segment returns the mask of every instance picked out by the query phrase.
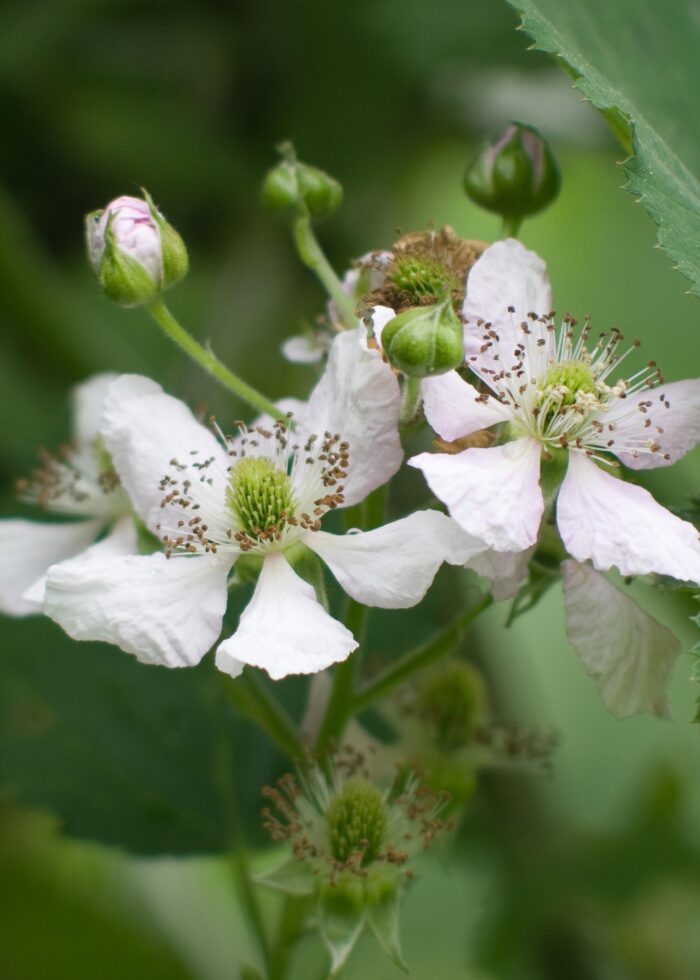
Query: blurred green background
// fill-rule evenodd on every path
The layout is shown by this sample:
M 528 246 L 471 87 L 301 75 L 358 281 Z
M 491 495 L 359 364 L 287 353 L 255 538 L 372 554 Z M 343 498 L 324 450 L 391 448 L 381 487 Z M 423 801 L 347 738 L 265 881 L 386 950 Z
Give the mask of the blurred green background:
M 173 311 L 226 362 L 271 396 L 308 393 L 314 369 L 284 364 L 279 343 L 317 315 L 323 300 L 311 276 L 296 262 L 286 230 L 259 209 L 256 189 L 279 140 L 292 137 L 302 158 L 330 170 L 345 185 L 346 206 L 320 233 L 338 269 L 369 249 L 387 246 L 401 232 L 449 223 L 464 237 L 494 239 L 499 222 L 471 206 L 460 192 L 460 176 L 480 138 L 514 118 L 538 125 L 552 141 L 563 171 L 563 194 L 551 211 L 525 225 L 521 237 L 550 263 L 557 307 L 639 337 L 670 380 L 698 374 L 697 302 L 655 244 L 655 228 L 622 187 L 621 152 L 592 108 L 582 103 L 563 73 L 532 51 L 505 2 L 388 0 L 238 4 L 108 0 L 29 0 L 0 9 L 0 103 L 5 137 L 0 144 L 0 474 L 2 515 L 22 512 L 12 498 L 12 481 L 33 467 L 37 446 L 55 446 L 68 436 L 68 386 L 97 370 L 145 372 L 177 395 L 231 420 L 244 412 L 168 346 L 142 313 L 113 308 L 103 299 L 83 257 L 81 215 L 144 184 L 190 245 L 191 274 L 170 298 Z M 161 979 L 226 980 L 257 955 L 240 913 L 226 858 L 210 856 L 243 832 L 254 848 L 264 843 L 256 822 L 259 786 L 283 772 L 283 760 L 223 702 L 211 664 L 183 674 L 140 666 L 111 647 L 71 644 L 52 622 L 0 621 L 0 979 L 11 980 Z M 556 589 L 506 632 L 504 606 L 493 608 L 465 649 L 487 666 L 499 715 L 560 734 L 550 775 L 492 774 L 484 778 L 457 835 L 457 852 L 438 847 L 423 862 L 402 919 L 406 958 L 419 980 L 692 980 L 700 975 L 700 775 L 689 657 L 680 658 L 672 689 L 673 721 L 611 719 L 565 638 L 560 592 Z M 391 655 L 444 620 L 463 599 L 458 579 L 448 574 L 416 612 L 374 616 L 371 648 Z M 672 506 L 700 488 L 698 453 L 668 471 L 651 474 L 644 482 Z M 638 586 L 639 599 L 691 645 L 690 605 Z M 382 979 L 399 976 L 368 940 L 353 954 L 346 976 Z M 294 977 L 320 977 L 324 957 L 313 937 L 303 944 Z M 301 711 L 306 684 L 294 679 L 277 686 L 291 710 Z M 406 475 L 393 509 L 426 496 L 417 476 Z M 231 791 L 245 801 L 240 814 L 230 802 Z

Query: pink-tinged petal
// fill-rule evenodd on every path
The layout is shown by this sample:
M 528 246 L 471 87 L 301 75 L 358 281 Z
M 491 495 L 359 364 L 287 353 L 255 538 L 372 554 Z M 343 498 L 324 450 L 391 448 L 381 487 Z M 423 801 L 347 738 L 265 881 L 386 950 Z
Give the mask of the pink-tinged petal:
M 499 552 L 492 550 L 485 551 L 469 560 L 467 566 L 481 576 L 491 581 L 491 592 L 495 601 L 499 601 L 514 598 L 528 575 L 528 566 L 535 549 L 530 548 L 519 552 Z
M 337 433 L 350 444 L 348 476 L 344 482 L 345 505 L 352 505 L 361 501 L 373 490 L 387 481 L 398 470 L 403 456 L 398 429 L 400 409 L 400 394 L 398 380 L 378 351 L 366 349 L 361 342 L 361 332 L 365 327 L 340 334 L 335 338 L 324 374 L 314 389 L 309 400 L 304 429 L 322 437 L 325 432 Z
M 307 546 L 316 552 L 329 567 L 345 591 L 356 601 L 369 606 L 394 609 L 411 607 L 423 599 L 442 561 L 462 566 L 476 553 L 485 549 L 484 543 L 465 534 L 455 522 L 438 511 L 426 509 L 372 531 L 334 535 L 322 531 L 308 533 L 304 539 Z
M 213 645 L 219 635 L 227 600 L 227 578 L 232 559 L 207 555 L 173 557 L 169 560 L 162 552 L 147 556 L 80 557 L 54 566 L 49 570 L 44 609 L 73 639 L 102 641 L 115 644 L 128 653 L 134 654 L 141 662 L 175 667 L 194 666 Z
M 589 673 L 594 677 L 603 701 L 610 712 L 621 718 L 646 711 L 662 717 L 668 717 L 667 687 L 681 646 L 674 634 L 648 614 L 630 597 L 611 584 L 605 577 L 588 566 L 569 560 L 563 563 L 564 583 L 564 599 L 567 634 Z
M 138 539 L 136 527 L 133 520 L 129 515 L 120 519 L 103 539 L 80 552 L 81 559 L 97 557 L 102 558 L 110 556 L 138 554 Z M 40 608 L 43 604 L 49 568 L 47 566 L 46 573 L 36 580 L 23 594 L 23 598 L 31 602 L 37 603 Z M 51 566 L 56 563 L 52 561 Z
M 602 420 L 606 426 L 611 424 L 615 427 L 609 434 L 614 443 L 611 449 L 626 466 L 638 470 L 670 465 L 680 459 L 700 442 L 700 378 L 664 384 L 654 389 L 644 390 L 617 401 Z M 632 450 L 627 452 L 617 450 L 615 446 L 624 446 Z M 654 451 L 649 451 L 649 442 L 654 443 Z
M 236 677 L 242 664 L 263 668 L 275 680 L 294 674 L 312 674 L 345 659 L 358 645 L 348 629 L 329 615 L 317 601 L 313 588 L 296 574 L 281 553 L 266 556 L 252 599 L 242 614 L 236 632 L 218 646 L 215 663 L 219 669 Z
M 75 387 L 72 392 L 73 435 L 77 443 L 81 445 L 92 445 L 100 434 L 103 409 L 109 387 L 119 376 L 113 373 L 101 373 L 93 376 Z
M 104 526 L 103 520 L 90 520 L 67 523 L 42 523 L 17 519 L 0 521 L 0 612 L 6 615 L 21 617 L 41 612 L 42 593 L 32 597 L 25 597 L 25 593 L 36 583 L 40 586 L 49 567 L 55 563 L 70 558 L 86 549 L 96 538 Z
M 456 371 L 451 371 L 441 375 L 424 379 L 421 388 L 426 418 L 433 429 L 444 439 L 450 441 L 466 436 L 512 417 L 512 413 L 494 397 L 482 395 L 471 385 L 464 381 Z
M 481 539 L 490 547 L 498 551 L 508 552 L 525 550 L 536 542 L 544 507 L 542 493 L 539 485 L 540 445 L 528 437 L 488 449 L 470 448 L 456 455 L 423 453 L 409 460 L 409 464 L 421 470 L 434 494 L 446 504 L 451 515 L 468 534 Z
M 557 522 L 562 539 L 569 553 L 579 561 L 591 560 L 595 568 L 603 571 L 615 566 L 623 575 L 664 574 L 680 580 L 700 582 L 700 540 L 697 530 L 689 523 L 681 520 L 656 502 L 649 492 L 642 488 L 625 482 L 604 471 L 582 453 L 571 452 L 567 472 L 558 495 L 557 506 Z
M 192 480 L 192 494 L 197 493 L 201 472 L 194 467 L 213 459 L 206 475 L 212 477 L 213 472 L 224 478 L 230 460 L 211 430 L 199 423 L 184 403 L 164 393 L 158 385 L 145 377 L 125 375 L 121 377 L 110 387 L 103 415 L 102 435 L 120 479 L 138 514 L 153 530 L 158 517 L 158 511 L 166 491 L 160 486 L 165 476 Z

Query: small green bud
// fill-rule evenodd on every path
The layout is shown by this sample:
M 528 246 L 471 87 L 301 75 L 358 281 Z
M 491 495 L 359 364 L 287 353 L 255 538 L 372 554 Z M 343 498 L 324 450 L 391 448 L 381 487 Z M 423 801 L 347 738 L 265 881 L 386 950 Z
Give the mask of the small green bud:
M 273 211 L 290 211 L 305 207 L 313 220 L 322 220 L 330 216 L 340 207 L 343 197 L 342 187 L 335 179 L 320 169 L 298 161 L 291 144 L 283 144 L 280 148 L 284 158 L 278 165 L 270 170 L 263 181 L 261 192 L 263 203 Z
M 188 268 L 188 256 L 183 240 L 157 209 L 149 195 L 144 191 L 144 199 L 123 196 L 111 202 L 105 209 L 88 214 L 86 218 L 86 235 L 89 258 L 108 297 L 124 306 L 135 306 L 150 303 L 163 291 L 174 285 L 184 277 Z
M 499 214 L 507 221 L 518 223 L 525 217 L 541 211 L 554 201 L 560 190 L 561 181 L 559 169 L 548 143 L 534 127 L 513 122 L 496 142 L 484 145 L 480 153 L 467 169 L 464 178 L 464 191 L 474 203 Z
M 464 361 L 463 328 L 450 300 L 444 300 L 438 304 L 408 309 L 392 319 L 383 330 L 381 341 L 384 352 L 390 363 L 405 374 L 414 377 L 424 377 L 441 374 L 460 367 Z
M 484 717 L 488 701 L 486 687 L 482 674 L 472 665 L 460 660 L 455 660 L 432 674 L 418 694 L 416 705 L 417 714 L 429 724 L 434 731 L 436 743 L 445 750 L 453 750 L 469 742 L 475 727 Z

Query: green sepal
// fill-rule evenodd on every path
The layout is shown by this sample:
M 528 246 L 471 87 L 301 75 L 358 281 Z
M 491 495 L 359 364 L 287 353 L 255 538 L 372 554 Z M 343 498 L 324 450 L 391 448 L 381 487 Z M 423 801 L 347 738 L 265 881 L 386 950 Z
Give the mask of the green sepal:
M 258 884 L 288 895 L 301 897 L 312 895 L 317 888 L 317 881 L 309 867 L 296 857 L 286 861 L 267 872 L 255 876 L 254 880 Z
M 162 289 L 167 290 L 182 280 L 186 275 L 189 269 L 189 259 L 187 249 L 183 239 L 170 223 L 166 221 L 155 205 L 151 196 L 146 189 L 142 188 L 144 198 L 148 205 L 151 216 L 158 228 L 161 242 L 163 277 Z
M 332 978 L 342 968 L 359 937 L 366 922 L 366 901 L 364 880 L 353 874 L 341 872 L 332 883 L 328 882 L 322 885 L 319 898 L 319 917 L 322 937 L 332 959 L 330 975 Z
M 367 922 L 386 955 L 402 971 L 409 972 L 401 951 L 399 927 L 399 919 L 401 895 L 395 875 L 369 880 L 366 887 L 367 905 Z
M 123 252 L 116 243 L 109 218 L 105 231 L 105 247 L 99 267 L 99 280 L 108 298 L 121 305 L 129 307 L 148 304 L 154 300 L 159 292 L 158 285 L 141 264 L 135 259 Z
M 461 366 L 464 360 L 463 337 L 462 325 L 452 306 L 451 300 L 446 299 L 434 305 L 412 308 L 401 313 L 387 324 L 382 334 L 382 347 L 387 358 L 393 366 L 408 376 L 420 378 L 442 374 Z

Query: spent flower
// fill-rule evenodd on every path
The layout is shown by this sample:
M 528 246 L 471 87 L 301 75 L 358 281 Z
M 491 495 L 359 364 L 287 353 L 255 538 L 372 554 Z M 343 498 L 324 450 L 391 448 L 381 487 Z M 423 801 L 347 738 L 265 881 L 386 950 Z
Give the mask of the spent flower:
M 270 805 L 263 810 L 264 825 L 275 842 L 288 846 L 293 856 L 258 880 L 281 891 L 312 896 L 315 900 L 322 936 L 332 958 L 332 976 L 341 968 L 363 930 L 368 926 L 393 962 L 405 969 L 400 948 L 398 921 L 400 900 L 407 882 L 413 877 L 412 859 L 429 846 L 436 836 L 452 825 L 440 817 L 447 800 L 445 794 L 431 792 L 412 769 L 398 769 L 394 781 L 380 787 L 370 776 L 364 756 L 346 747 L 322 768 L 314 765 L 296 775 L 287 775 L 263 791 Z

